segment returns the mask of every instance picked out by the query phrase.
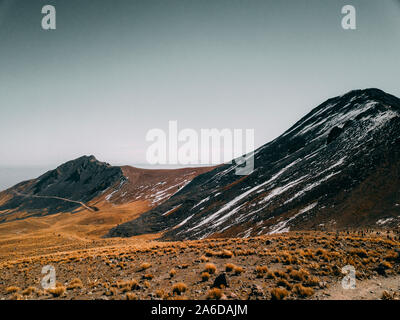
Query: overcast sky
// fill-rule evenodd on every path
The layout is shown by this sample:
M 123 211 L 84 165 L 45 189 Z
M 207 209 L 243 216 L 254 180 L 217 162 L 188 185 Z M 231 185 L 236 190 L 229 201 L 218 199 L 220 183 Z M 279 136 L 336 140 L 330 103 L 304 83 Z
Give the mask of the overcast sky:
M 100 160 L 116 164 L 143 164 L 148 143 L 145 139 L 147 131 L 153 128 L 167 129 L 169 120 L 177 120 L 179 128 L 255 128 L 255 145 L 259 146 L 278 136 L 313 108 L 327 99 L 357 88 L 377 87 L 400 97 L 400 6 L 397 0 L 328 1 L 298 0 L 287 1 L 229 0 L 121 0 L 105 1 L 83 0 L 53 1 L 0 0 L 0 166 L 53 166 L 85 154 L 93 154 Z M 55 5 L 57 12 L 57 30 L 41 30 L 41 7 L 46 4 Z M 357 8 L 357 30 L 343 30 L 341 26 L 341 7 L 348 3 Z

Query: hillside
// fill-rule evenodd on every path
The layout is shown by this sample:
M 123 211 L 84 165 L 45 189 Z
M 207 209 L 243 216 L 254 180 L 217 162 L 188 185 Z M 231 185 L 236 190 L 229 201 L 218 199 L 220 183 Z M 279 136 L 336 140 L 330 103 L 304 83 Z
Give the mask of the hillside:
M 23 182 L 0 193 L 0 230 L 5 233 L 24 233 L 40 229 L 44 229 L 56 231 L 67 230 L 73 233 L 96 234 L 106 233 L 112 227 L 119 223 L 127 221 L 160 204 L 182 188 L 196 176 L 211 169 L 206 167 L 194 168 L 155 170 L 142 169 L 129 166 L 116 167 L 99 161 L 93 156 L 84 156 L 68 162 L 34 179 Z
M 344 95 L 330 99 L 315 108 L 279 137 L 256 150 L 254 154 L 255 169 L 249 176 L 235 176 L 235 164 L 227 164 L 198 176 L 187 186 L 161 205 L 133 220 L 113 228 L 107 235 L 111 237 L 127 237 L 141 234 L 163 232 L 163 238 L 176 240 L 226 236 L 245 237 L 286 232 L 290 230 L 326 230 L 371 228 L 396 228 L 399 222 L 400 208 L 400 99 L 377 89 L 354 90 Z

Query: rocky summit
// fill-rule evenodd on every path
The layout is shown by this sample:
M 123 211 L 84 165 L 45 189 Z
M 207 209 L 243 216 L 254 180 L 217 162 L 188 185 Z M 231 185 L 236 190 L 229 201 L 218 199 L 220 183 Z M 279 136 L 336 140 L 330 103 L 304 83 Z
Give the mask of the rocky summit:
M 314 109 L 279 137 L 254 151 L 254 171 L 246 176 L 235 175 L 236 163 L 226 164 L 200 175 L 162 204 L 131 221 L 115 227 L 108 233 L 109 237 L 126 237 L 148 233 L 163 232 L 163 238 L 177 240 L 212 237 L 245 237 L 286 232 L 290 230 L 335 230 L 370 227 L 388 228 L 397 226 L 400 221 L 400 99 L 377 89 L 354 90 L 326 101 Z

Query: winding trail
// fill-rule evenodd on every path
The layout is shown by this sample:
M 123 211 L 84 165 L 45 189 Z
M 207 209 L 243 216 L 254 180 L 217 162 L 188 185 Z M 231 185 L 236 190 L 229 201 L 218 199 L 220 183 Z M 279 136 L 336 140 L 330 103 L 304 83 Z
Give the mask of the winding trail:
M 43 196 L 24 194 L 17 191 L 14 191 L 12 192 L 18 196 L 35 198 L 54 199 L 68 202 L 75 203 L 80 205 L 86 209 L 92 212 L 95 212 L 96 210 L 88 206 L 82 202 L 80 201 L 70 200 L 70 199 L 54 196 Z

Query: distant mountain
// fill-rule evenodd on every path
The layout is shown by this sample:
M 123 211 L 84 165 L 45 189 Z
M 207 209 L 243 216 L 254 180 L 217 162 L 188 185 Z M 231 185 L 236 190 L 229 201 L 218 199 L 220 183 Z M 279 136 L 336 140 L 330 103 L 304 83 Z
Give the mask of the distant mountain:
M 314 109 L 283 134 L 255 151 L 255 171 L 247 176 L 235 175 L 236 164 L 226 164 L 198 176 L 188 185 L 165 202 L 134 220 L 115 227 L 108 233 L 109 237 L 127 237 L 147 233 L 164 232 L 163 239 L 198 239 L 208 237 L 236 236 L 243 237 L 301 229 L 328 230 L 369 227 L 398 227 L 400 219 L 400 99 L 377 89 L 354 90 L 344 95 L 330 99 Z
M 34 216 L 44 216 L 64 212 L 76 212 L 82 210 L 87 210 L 95 212 L 101 210 L 105 203 L 115 207 L 128 203 L 139 201 L 147 203 L 147 208 L 151 209 L 164 201 L 192 180 L 196 176 L 211 169 L 209 168 L 191 168 L 168 170 L 147 170 L 128 166 L 118 167 L 99 161 L 93 156 L 84 156 L 66 163 L 53 170 L 49 171 L 36 179 L 29 180 L 21 183 L 0 193 L 0 222 L 19 220 Z

